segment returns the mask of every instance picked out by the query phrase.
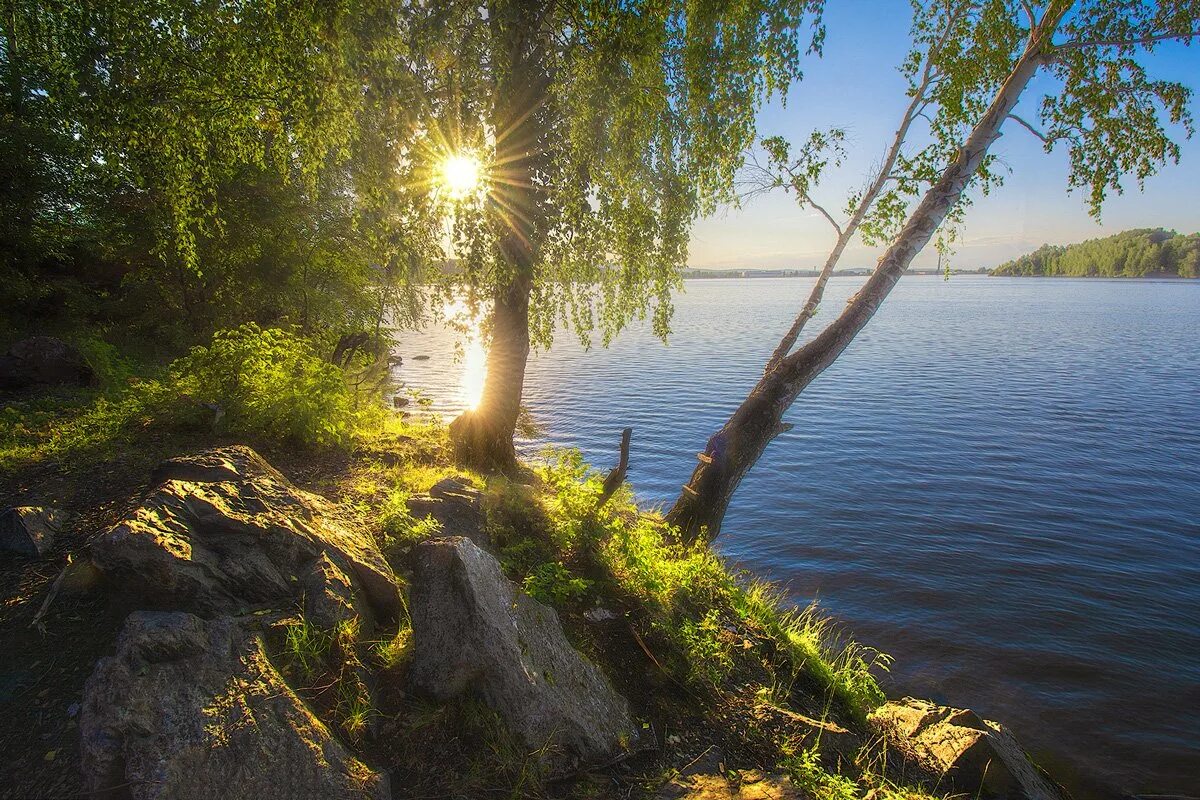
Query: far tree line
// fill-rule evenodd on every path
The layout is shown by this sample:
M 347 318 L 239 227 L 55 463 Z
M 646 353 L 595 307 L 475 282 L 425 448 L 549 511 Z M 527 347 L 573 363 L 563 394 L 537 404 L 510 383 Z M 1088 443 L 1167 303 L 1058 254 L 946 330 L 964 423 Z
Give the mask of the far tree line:
M 1138 277 L 1159 276 L 1175 276 L 1183 278 L 1200 278 L 1200 232 L 1187 235 L 1161 229 L 1139 229 L 1065 246 L 1045 244 L 1035 251 L 996 267 L 991 274 L 1002 276 Z
M 999 188 L 1005 173 L 992 147 L 1002 134 L 1029 135 L 1069 158 L 1068 188 L 1081 191 L 1093 216 L 1108 196 L 1180 159 L 1177 138 L 1193 134 L 1189 86 L 1149 75 L 1145 53 L 1200 37 L 1200 0 L 911 0 L 910 50 L 899 65 L 902 113 L 880 163 L 844 203 L 819 197 L 822 178 L 841 166 L 847 139 L 839 127 L 761 138 L 757 110 L 802 79 L 804 59 L 819 57 L 826 35 L 823 0 L 621 2 L 504 0 L 416 4 L 393 0 L 311 4 L 174 0 L 11 0 L 0 15 L 0 258 L 13 330 L 84 319 L 99 330 L 130 330 L 167 348 L 179 348 L 243 321 L 292 328 L 336 354 L 347 337 L 369 337 L 382 354 L 387 326 L 418 325 L 451 297 L 484 314 L 489 347 L 483 401 L 450 425 L 459 460 L 480 470 L 507 472 L 517 467 L 513 442 L 530 348 L 549 346 L 558 332 L 605 345 L 633 321 L 645 318 L 666 339 L 694 220 L 760 191 L 784 190 L 829 221 L 835 240 L 816 284 L 741 405 L 703 447 L 692 475 L 666 516 L 690 540 L 715 537 L 736 489 L 771 441 L 790 426 L 783 418 L 804 389 L 847 349 L 925 246 L 950 249 L 973 195 Z M 805 332 L 844 248 L 856 238 L 886 249 L 859 292 L 817 333 Z M 438 166 L 464 152 L 481 161 L 480 190 L 448 195 L 438 184 Z

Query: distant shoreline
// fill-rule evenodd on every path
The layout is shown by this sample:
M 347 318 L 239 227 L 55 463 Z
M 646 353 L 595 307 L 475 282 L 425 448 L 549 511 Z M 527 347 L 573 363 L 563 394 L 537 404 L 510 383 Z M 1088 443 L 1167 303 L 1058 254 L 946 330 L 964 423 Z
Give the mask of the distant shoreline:
M 814 278 L 819 276 L 820 270 L 702 270 L 689 268 L 683 271 L 684 280 L 699 279 L 735 278 L 740 279 L 775 278 Z M 859 269 L 837 270 L 832 273 L 832 277 L 865 277 L 870 275 L 874 269 Z M 909 270 L 905 274 L 911 276 L 944 276 L 945 270 L 923 269 L 921 270 Z M 950 275 L 987 275 L 986 269 L 975 270 L 951 270 Z
M 1187 281 L 1200 280 L 1200 276 L 1182 276 L 1176 273 L 1167 272 L 1138 275 L 1109 275 L 1087 274 L 1080 275 L 1062 274 L 1016 274 L 989 272 L 988 277 L 1022 278 L 1021 279 L 1031 278 L 1036 279 L 1045 278 L 1090 279 L 1119 280 L 1135 281 L 1140 280 L 1160 280 Z

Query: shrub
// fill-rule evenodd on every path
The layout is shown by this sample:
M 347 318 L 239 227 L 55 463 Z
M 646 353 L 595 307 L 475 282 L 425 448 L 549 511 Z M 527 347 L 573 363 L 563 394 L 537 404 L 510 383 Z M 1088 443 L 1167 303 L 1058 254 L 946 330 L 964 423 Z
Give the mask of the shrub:
M 528 595 L 541 602 L 560 607 L 570 602 L 579 602 L 591 587 L 591 582 L 583 578 L 573 575 L 568 569 L 558 562 L 546 562 L 535 567 L 523 581 L 522 588 Z
M 379 521 L 384 534 L 386 546 L 403 545 L 412 544 L 437 535 L 441 529 L 440 523 L 430 516 L 420 519 L 413 516 L 408 509 L 409 492 L 396 488 L 387 494 L 379 510 Z
M 176 422 L 191 423 L 216 415 L 218 424 L 231 432 L 312 445 L 344 444 L 358 427 L 379 413 L 379 403 L 360 403 L 339 368 L 321 358 L 306 340 L 280 329 L 263 329 L 253 323 L 216 333 L 208 346 L 198 346 L 170 365 L 166 385 L 171 405 L 158 411 Z

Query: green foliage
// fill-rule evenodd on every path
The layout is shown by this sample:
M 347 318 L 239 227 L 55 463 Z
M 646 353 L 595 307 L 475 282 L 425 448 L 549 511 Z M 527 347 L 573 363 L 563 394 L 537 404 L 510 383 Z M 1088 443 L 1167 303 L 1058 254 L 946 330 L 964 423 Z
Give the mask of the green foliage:
M 528 226 L 534 253 L 531 330 L 536 341 L 548 344 L 556 327 L 568 327 L 588 343 L 597 330 L 605 344 L 632 319 L 652 315 L 655 331 L 665 336 L 672 308 L 670 298 L 686 260 L 690 223 L 730 192 L 734 173 L 754 135 L 755 112 L 760 103 L 798 78 L 805 27 L 814 24 L 809 47 L 819 47 L 822 30 L 814 23 L 821 4 L 815 0 L 728 2 L 665 2 L 544 4 L 451 2 L 432 5 L 425 24 L 439 44 L 418 63 L 422 75 L 436 76 L 426 94 L 436 113 L 454 125 L 449 147 L 477 150 L 492 181 L 492 192 L 468 198 L 456 208 L 455 245 L 473 304 L 511 281 L 516 270 L 495 244 L 511 227 Z M 541 144 L 537 158 L 538 196 L 533 208 L 521 209 L 514 164 L 502 158 L 507 141 L 489 141 L 489 132 L 515 125 L 495 115 L 515 106 L 512 114 Z M 513 64 L 510 37 L 529 49 L 534 63 Z M 508 81 L 516 69 L 526 69 L 514 88 Z M 544 84 L 544 103 L 532 95 Z
M 718 609 L 712 608 L 698 619 L 689 618 L 682 621 L 679 626 L 678 638 L 683 647 L 689 668 L 694 677 L 718 686 L 734 667 L 732 644 L 729 637 L 725 636 Z
M 824 696 L 827 702 L 860 721 L 886 700 L 872 672 L 887 668 L 890 658 L 840 636 L 830 621 L 822 617 L 814 606 L 802 611 L 791 610 L 785 598 L 766 583 L 746 581 L 746 577 L 730 571 L 706 544 L 683 545 L 677 530 L 655 515 L 640 514 L 627 491 L 620 492 L 599 513 L 594 510 L 603 483 L 598 473 L 590 469 L 576 450 L 548 451 L 536 471 L 546 495 L 541 504 L 558 547 L 587 548 L 620 592 L 646 611 L 656 631 L 677 648 L 687 677 L 702 685 L 718 685 L 747 658 L 742 632 L 749 632 L 773 642 L 775 668 L 790 683 L 799 676 Z
M 790 776 L 797 789 L 805 796 L 817 800 L 860 800 L 864 794 L 855 782 L 844 776 L 830 773 L 821 766 L 818 750 L 808 749 L 793 754 L 780 765 Z
M 6 405 L 0 411 L 0 469 L 10 470 L 31 462 L 82 454 L 104 455 L 131 430 L 148 421 L 142 386 L 137 386 L 123 392 L 101 394 L 86 392 L 64 398 L 50 397 Z M 150 391 L 157 385 L 149 384 Z
M 799 611 L 788 607 L 782 595 L 768 583 L 755 580 L 735 594 L 731 602 L 739 616 L 750 621 L 773 640 L 787 656 L 790 663 L 825 689 L 827 703 L 836 702 L 861 723 L 865 721 L 866 714 L 883 704 L 887 700 L 875 677 L 876 671 L 886 671 L 892 660 L 889 656 L 859 644 L 839 633 L 829 618 L 822 616 L 815 603 Z
M 537 566 L 527 575 L 522 583 L 522 588 L 528 595 L 541 602 L 557 607 L 580 602 L 591 588 L 591 581 L 573 575 L 568 569 L 558 562 L 546 562 Z
M 232 330 L 217 332 L 208 346 L 198 346 L 170 365 L 164 386 L 171 403 L 162 412 L 178 421 L 194 423 L 205 417 L 212 419 L 215 410 L 222 413 L 219 424 L 231 432 L 311 445 L 346 444 L 356 429 L 377 410 L 371 403 L 361 403 L 347 384 L 340 369 L 321 358 L 304 339 L 278 329 L 262 329 L 251 323 Z
M 404 74 L 408 16 L 400 3 L 266 4 L 251 2 L 200 4 L 171 0 L 131 0 L 115 3 L 19 1 L 7 6 L 0 28 L 0 156 L 1 211 L 0 274 L 37 323 L 57 314 L 94 315 L 151 333 L 173 348 L 251 320 L 267 326 L 296 325 L 308 334 L 372 329 L 385 321 L 408 324 L 425 314 L 423 285 L 437 278 L 433 265 L 441 257 L 440 228 L 409 154 L 421 124 L 420 86 Z
M 217 332 L 208 346 L 200 346 L 170 364 L 160 379 L 139 379 L 133 376 L 134 364 L 99 339 L 82 340 L 82 350 L 109 388 L 53 395 L 7 405 L 0 413 L 0 468 L 10 468 L 33 461 L 70 456 L 87 459 L 104 456 L 118 444 L 144 431 L 230 433 L 255 439 L 314 446 L 345 446 L 382 433 L 390 421 L 378 395 L 369 391 L 359 392 L 349 385 L 342 370 L 319 357 L 309 342 L 291 333 L 249 324 L 234 330 Z
M 387 495 L 378 512 L 379 523 L 384 533 L 385 541 L 389 547 L 409 545 L 437 535 L 441 529 L 440 525 L 431 515 L 419 520 L 408 511 L 408 502 L 411 495 L 402 488 L 394 488 Z
M 284 654 L 290 665 L 306 678 L 310 678 L 323 670 L 334 643 L 334 638 L 329 631 L 321 630 L 302 617 L 286 625 L 284 633 Z
M 1034 252 L 1003 264 L 993 270 L 992 274 L 1012 276 L 1041 275 L 1116 277 L 1140 277 L 1157 274 L 1174 275 L 1186 278 L 1200 277 L 1200 233 L 1183 235 L 1161 229 L 1137 229 L 1069 246 L 1044 245 Z
M 353 738 L 361 737 L 377 712 L 372 702 L 369 689 L 353 669 L 347 669 L 340 675 L 334 687 L 335 701 L 334 712 L 343 730 Z
M 384 670 L 394 670 L 403 664 L 411 653 L 412 633 L 411 627 L 406 624 L 397 633 L 394 637 L 377 642 L 374 649 L 375 657 Z

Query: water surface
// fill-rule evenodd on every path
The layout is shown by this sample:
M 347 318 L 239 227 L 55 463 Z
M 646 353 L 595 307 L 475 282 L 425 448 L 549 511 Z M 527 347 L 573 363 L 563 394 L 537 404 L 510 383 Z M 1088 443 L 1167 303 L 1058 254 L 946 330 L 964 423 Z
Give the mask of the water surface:
M 1200 282 L 909 276 L 840 360 L 810 386 L 787 417 L 796 427 L 773 443 L 736 495 L 717 545 L 728 559 L 785 584 L 800 604 L 815 596 L 861 640 L 896 657 L 886 688 L 972 708 L 1011 727 L 1032 752 L 1083 796 L 1102 793 L 1097 784 L 1126 792 L 1200 792 Z M 621 427 L 634 426 L 629 478 L 642 502 L 669 504 L 695 464 L 695 455 L 745 394 L 811 285 L 811 279 L 691 280 L 678 301 L 673 335 L 665 346 L 638 325 L 605 350 L 586 351 L 565 338 L 531 360 L 525 400 L 551 443 L 579 447 L 598 467 L 612 464 Z M 446 331 L 401 335 L 396 350 L 407 357 L 397 376 L 429 393 L 437 411 L 454 414 L 464 405 L 463 366 Z M 862 279 L 833 279 L 811 335 L 857 289 Z

